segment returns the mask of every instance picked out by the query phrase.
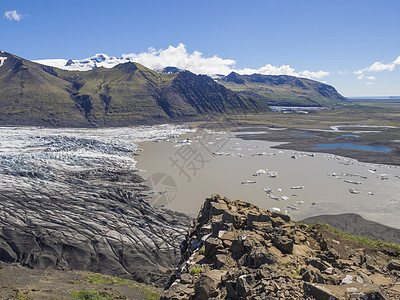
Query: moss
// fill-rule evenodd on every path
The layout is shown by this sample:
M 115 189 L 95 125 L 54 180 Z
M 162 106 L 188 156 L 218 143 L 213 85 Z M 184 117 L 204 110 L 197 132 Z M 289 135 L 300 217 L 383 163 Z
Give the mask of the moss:
M 102 285 L 123 285 L 136 290 L 144 294 L 144 299 L 160 299 L 160 294 L 156 290 L 156 289 L 151 286 L 143 284 L 138 283 L 130 280 L 121 278 L 108 276 L 100 274 L 92 274 L 84 277 L 86 280 L 92 283 Z
M 190 273 L 194 275 L 197 274 L 201 273 L 201 269 L 199 267 L 195 267 L 191 269 Z
M 156 292 L 148 289 L 144 289 L 142 290 L 145 294 L 145 295 L 144 299 L 148 300 L 159 299 L 161 295 Z
M 107 300 L 111 299 L 110 296 L 106 295 L 103 295 L 99 294 L 99 292 L 95 290 L 90 290 L 86 291 L 75 291 L 70 293 L 71 296 L 76 299 L 89 300 Z
M 94 275 L 87 276 L 84 278 L 88 281 L 95 284 L 101 284 L 116 285 L 120 285 L 127 284 L 131 283 L 131 281 L 127 279 L 124 279 L 116 277 L 107 276 L 99 274 L 92 274 Z
M 16 299 L 21 300 L 29 300 L 31 299 L 28 295 L 19 293 L 20 292 L 17 292 L 16 297 Z

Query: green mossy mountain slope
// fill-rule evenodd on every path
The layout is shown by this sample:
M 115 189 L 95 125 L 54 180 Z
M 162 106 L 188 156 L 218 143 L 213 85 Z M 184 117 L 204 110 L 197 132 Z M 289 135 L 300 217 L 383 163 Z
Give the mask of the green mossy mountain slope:
M 50 68 L 33 63 L 14 56 L 7 53 L 1 53 L 0 57 L 7 57 L 0 68 L 0 123 L 4 125 L 19 124 L 32 125 L 30 124 L 43 125 L 47 124 L 52 125 L 87 124 L 85 117 L 72 99 L 69 91 L 73 89 L 72 84 L 52 74 Z
M 321 107 L 331 107 L 346 104 L 347 102 L 346 98 L 339 94 L 334 87 L 313 80 L 284 75 L 262 75 L 258 74 L 248 75 L 241 75 L 233 72 L 217 81 L 226 87 L 243 95 L 252 96 L 271 106 L 289 106 L 310 107 L 314 106 Z
M 241 95 L 222 86 L 209 77 L 195 74 L 187 71 L 175 74 L 161 74 L 151 70 L 139 64 L 130 62 L 118 65 L 112 69 L 102 68 L 84 72 L 67 71 L 34 63 L 5 52 L 1 52 L 0 57 L 6 57 L 0 69 L 0 125 L 39 125 L 62 126 L 119 126 L 139 124 L 149 124 L 174 120 L 190 120 L 203 119 L 211 115 L 229 114 L 260 113 L 269 110 L 267 105 L 261 101 L 248 96 Z

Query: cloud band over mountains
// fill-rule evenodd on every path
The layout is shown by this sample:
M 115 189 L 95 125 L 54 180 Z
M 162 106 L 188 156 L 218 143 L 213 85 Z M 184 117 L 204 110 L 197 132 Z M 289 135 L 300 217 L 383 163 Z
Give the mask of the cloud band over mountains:
M 158 49 L 150 48 L 146 51 L 138 54 L 133 53 L 127 54 L 123 54 L 121 58 L 110 57 L 105 54 L 98 54 L 90 58 L 82 60 L 74 60 L 72 65 L 65 67 L 67 60 L 61 59 L 35 60 L 36 62 L 64 69 L 73 70 L 88 70 L 94 67 L 112 67 L 120 63 L 130 61 L 139 63 L 149 68 L 156 70 L 160 70 L 166 67 L 171 66 L 190 71 L 197 74 L 212 75 L 227 75 L 233 71 L 243 75 L 256 73 L 266 75 L 289 75 L 314 79 L 322 79 L 331 73 L 322 70 L 316 71 L 305 70 L 301 71 L 297 71 L 289 65 L 276 66 L 267 64 L 257 69 L 248 68 L 236 69 L 236 61 L 232 59 L 225 59 L 215 55 L 211 57 L 205 57 L 201 52 L 197 51 L 189 53 L 183 43 L 179 43 L 177 47 L 171 46 L 165 49 Z
M 334 74 L 328 71 L 320 70 L 316 71 L 304 70 L 296 70 L 289 65 L 276 66 L 271 64 L 266 64 L 257 69 L 253 68 L 236 68 L 236 60 L 222 58 L 216 55 L 209 57 L 204 56 L 201 52 L 197 51 L 189 52 L 184 44 L 180 43 L 176 47 L 171 45 L 165 49 L 160 49 L 150 48 L 146 51 L 136 54 L 137 53 L 122 54 L 121 57 L 111 57 L 105 54 L 97 54 L 92 57 L 80 60 L 75 60 L 71 61 L 67 64 L 68 60 L 62 59 L 35 60 L 35 62 L 68 70 L 75 70 L 84 71 L 99 67 L 111 68 L 118 64 L 130 61 L 139 63 L 153 70 L 161 70 L 167 67 L 176 67 L 183 70 L 188 70 L 196 74 L 202 74 L 211 76 L 220 75 L 227 75 L 232 72 L 235 72 L 242 75 L 258 74 L 267 75 L 288 75 L 319 80 Z M 400 63 L 400 55 L 390 63 L 376 62 L 367 67 L 352 72 L 360 80 L 365 80 L 367 85 L 372 85 L 376 78 L 369 72 L 394 71 Z M 347 71 L 338 71 L 337 74 L 342 75 L 347 75 Z

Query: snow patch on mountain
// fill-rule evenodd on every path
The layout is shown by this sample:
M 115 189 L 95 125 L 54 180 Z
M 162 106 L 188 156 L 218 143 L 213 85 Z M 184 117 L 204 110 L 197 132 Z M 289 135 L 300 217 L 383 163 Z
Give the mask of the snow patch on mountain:
M 7 58 L 8 57 L 0 57 L 0 67 L 3 66 L 4 62 Z
M 34 62 L 49 66 L 55 67 L 66 70 L 73 71 L 86 71 L 95 69 L 100 67 L 111 68 L 119 64 L 127 62 L 131 60 L 123 58 L 111 57 L 105 54 L 101 53 L 88 58 L 80 60 L 52 59 L 37 60 L 33 60 Z

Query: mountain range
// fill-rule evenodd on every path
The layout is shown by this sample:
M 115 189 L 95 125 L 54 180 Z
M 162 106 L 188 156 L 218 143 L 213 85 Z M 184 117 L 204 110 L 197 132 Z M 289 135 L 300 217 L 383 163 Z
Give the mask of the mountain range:
M 226 87 L 243 95 L 253 96 L 271 106 L 297 106 L 301 107 L 322 106 L 329 106 L 329 107 L 346 104 L 348 102 L 346 98 L 339 94 L 334 87 L 320 82 L 308 79 L 285 75 L 263 75 L 259 74 L 245 75 L 241 75 L 234 72 L 218 80 L 218 82 Z
M 137 63 L 129 61 L 123 63 L 104 55 L 98 55 L 86 62 L 87 71 L 70 71 L 36 63 L 2 51 L 0 55 L 0 125 L 35 125 L 85 127 L 96 126 L 123 126 L 139 124 L 150 124 L 177 120 L 182 121 L 205 119 L 212 115 L 255 113 L 264 113 L 269 111 L 268 105 L 323 106 L 333 106 L 344 103 L 345 99 L 333 87 L 314 81 L 290 76 L 240 75 L 233 73 L 217 81 L 210 77 L 171 67 L 157 72 Z M 78 64 L 71 60 L 64 63 L 71 66 Z

